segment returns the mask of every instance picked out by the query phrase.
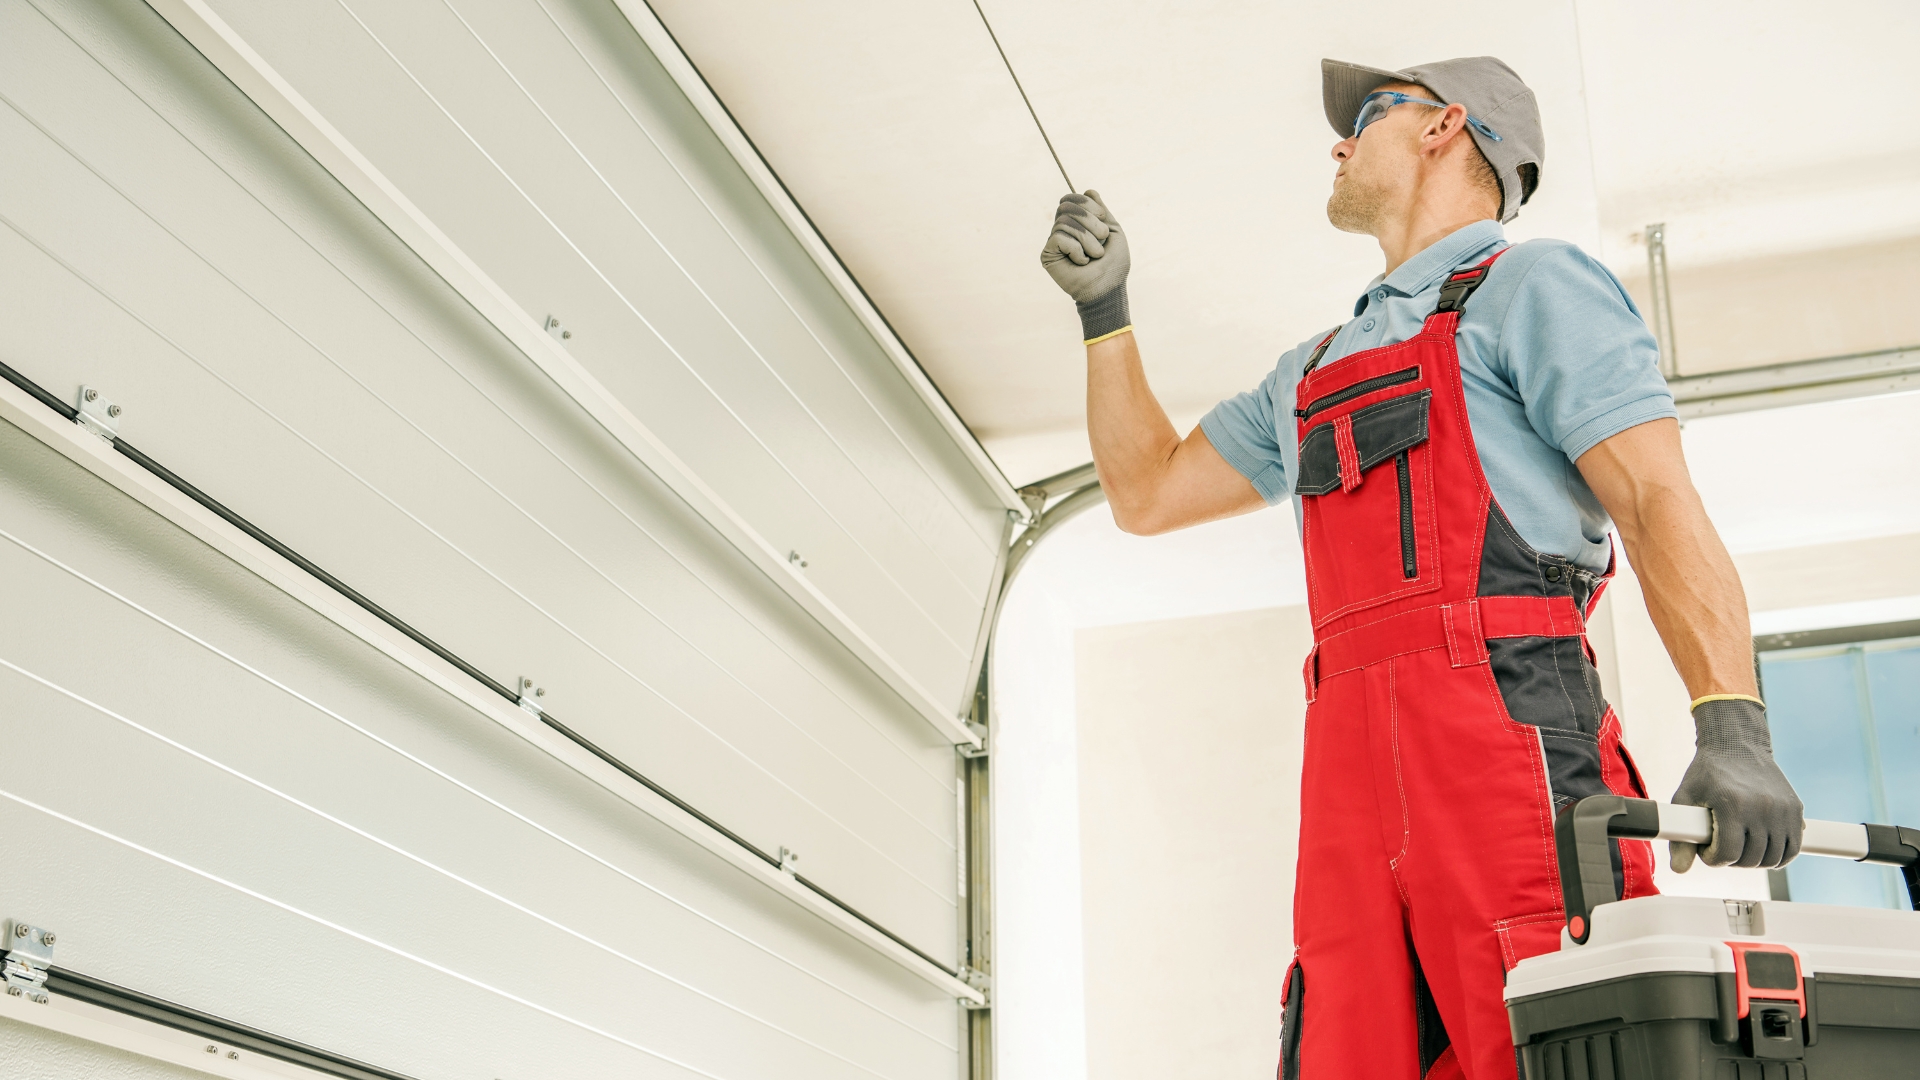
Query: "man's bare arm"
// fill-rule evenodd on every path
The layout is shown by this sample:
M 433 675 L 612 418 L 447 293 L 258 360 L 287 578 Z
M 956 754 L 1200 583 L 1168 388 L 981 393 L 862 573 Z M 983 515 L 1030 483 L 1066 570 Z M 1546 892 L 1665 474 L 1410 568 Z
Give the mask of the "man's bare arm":
M 1694 701 L 1690 709 L 1696 732 L 1696 753 L 1671 798 L 1674 803 L 1707 807 L 1713 815 L 1713 840 L 1699 856 L 1710 865 L 1776 866 L 1792 859 L 1801 846 L 1804 807 L 1773 758 L 1765 707 L 1757 698 L 1746 600 L 1735 568 L 1686 471 L 1677 420 L 1663 419 L 1635 426 L 1606 440 L 1582 456 L 1576 464 L 1617 525 L 1642 586 L 1651 617 Z M 1671 843 L 1672 868 L 1683 873 L 1696 859 L 1695 844 Z
M 1245 477 L 1228 463 L 1198 427 L 1182 440 L 1147 384 L 1135 336 L 1130 331 L 1087 346 L 1089 434 L 1100 479 L 1120 529 L 1147 536 L 1251 511 L 1264 506 L 1264 500 Z
M 1644 593 L 1650 615 L 1692 698 L 1721 694 L 1755 695 L 1756 689 L 1747 603 L 1736 569 L 1707 514 L 1685 466 L 1678 423 L 1670 418 L 1634 426 L 1601 442 L 1578 459 L 1576 465 L 1615 522 Z

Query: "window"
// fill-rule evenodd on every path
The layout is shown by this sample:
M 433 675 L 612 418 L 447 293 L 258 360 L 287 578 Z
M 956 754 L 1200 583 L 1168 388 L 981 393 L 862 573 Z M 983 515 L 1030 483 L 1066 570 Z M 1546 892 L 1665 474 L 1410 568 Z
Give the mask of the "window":
M 1841 821 L 1920 825 L 1920 623 L 1911 622 L 1772 635 L 1754 639 L 1762 691 L 1768 704 L 1775 756 L 1806 804 L 1807 817 Z M 1799 859 L 1774 876 L 1774 896 L 1797 901 L 1906 909 L 1910 906 L 1897 869 L 1822 858 Z

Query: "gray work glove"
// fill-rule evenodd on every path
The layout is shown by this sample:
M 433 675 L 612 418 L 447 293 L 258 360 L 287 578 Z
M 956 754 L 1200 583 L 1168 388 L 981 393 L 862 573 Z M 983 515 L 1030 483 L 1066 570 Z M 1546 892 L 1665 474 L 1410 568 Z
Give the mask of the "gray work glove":
M 1041 263 L 1059 286 L 1075 300 L 1083 325 L 1083 337 L 1089 343 L 1130 328 L 1125 282 L 1131 265 L 1125 233 L 1104 205 L 1097 191 L 1089 190 L 1083 195 L 1066 194 L 1058 205 L 1053 231 L 1041 254 Z
M 1791 861 L 1800 851 L 1804 826 L 1803 804 L 1772 757 L 1765 707 L 1754 699 L 1721 698 L 1700 702 L 1692 711 L 1696 727 L 1696 753 L 1671 801 L 1679 805 L 1705 806 L 1712 812 L 1713 838 L 1700 857 L 1709 866 L 1776 867 Z M 1674 872 L 1686 872 L 1695 860 L 1696 844 L 1671 842 L 1671 864 Z

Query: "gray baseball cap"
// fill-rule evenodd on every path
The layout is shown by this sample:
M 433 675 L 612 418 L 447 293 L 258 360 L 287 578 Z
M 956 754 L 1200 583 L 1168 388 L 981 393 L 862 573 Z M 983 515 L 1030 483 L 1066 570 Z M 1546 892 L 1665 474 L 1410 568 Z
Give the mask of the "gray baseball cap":
M 1461 104 L 1502 138 L 1496 142 L 1469 124 L 1475 142 L 1500 179 L 1503 194 L 1500 221 L 1511 221 L 1536 189 L 1544 156 L 1544 138 L 1537 104 L 1532 92 L 1512 69 L 1494 56 L 1449 59 L 1397 71 L 1326 59 L 1322 61 L 1324 106 L 1327 118 L 1340 138 L 1351 138 L 1355 119 L 1366 96 L 1386 83 L 1409 83 L 1428 87 L 1442 102 Z

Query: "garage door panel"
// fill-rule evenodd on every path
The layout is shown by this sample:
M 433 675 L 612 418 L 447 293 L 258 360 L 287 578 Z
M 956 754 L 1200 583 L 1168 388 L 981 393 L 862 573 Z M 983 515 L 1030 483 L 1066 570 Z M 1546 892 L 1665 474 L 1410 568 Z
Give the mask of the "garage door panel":
M 826 816 L 825 828 L 837 830 L 856 820 L 879 832 L 887 869 L 907 873 L 919 885 L 943 881 L 951 862 L 951 790 L 923 771 L 917 784 L 891 760 L 866 761 L 887 786 L 847 773 L 852 755 L 835 754 L 796 728 L 790 712 L 775 709 L 772 697 L 747 695 L 738 682 L 671 636 L 636 642 L 632 626 L 620 630 L 628 661 L 652 660 L 650 675 L 616 667 L 613 657 L 557 655 L 541 641 L 488 638 L 475 655 L 501 671 L 517 660 L 556 678 L 555 707 L 586 706 L 590 715 L 630 716 L 636 707 L 664 718 L 640 731 L 623 724 L 611 741 L 650 769 L 699 804 L 737 807 L 732 825 L 768 847 L 790 846 L 811 856 L 808 869 L 825 880 L 849 880 L 833 872 L 864 857 L 861 844 L 809 839 L 805 822 L 810 811 Z M 361 531 L 379 531 L 388 538 L 381 552 L 369 552 L 347 535 L 340 550 L 315 553 L 358 580 L 382 580 L 395 569 L 432 564 L 444 553 L 423 535 L 406 544 L 409 522 L 390 505 L 321 497 L 330 489 L 308 488 L 298 508 L 306 517 L 281 518 L 235 500 L 275 531 L 313 532 L 329 521 L 354 520 Z M 455 564 L 424 583 L 397 574 L 385 594 L 437 609 L 447 619 L 450 595 L 465 602 L 449 614 L 463 625 L 483 625 L 520 600 L 472 567 Z M 743 778 L 737 768 L 763 760 L 785 763 L 791 771 L 826 776 L 813 795 L 826 805 L 796 804 L 763 786 L 767 777 L 757 770 Z M 286 465 L 281 463 L 234 479 L 239 490 L 261 490 L 274 483 Z M 256 431 L 240 430 L 243 443 L 270 445 L 275 432 L 265 423 Z M 232 432 L 244 405 L 204 421 Z M 577 605 L 583 611 L 606 611 L 605 597 L 582 594 Z M 183 409 L 220 391 L 209 383 L 204 394 L 182 394 Z M 425 629 L 459 642 L 458 627 L 428 624 Z M 732 738 L 705 728 L 718 717 L 729 721 Z M 538 611 L 524 610 L 516 625 L 538 622 Z M 597 698 L 579 689 L 597 684 L 611 688 Z M 101 311 L 88 325 L 110 322 L 115 312 Z M 484 519 L 476 523 L 473 535 L 489 536 Z M 550 565 L 552 558 L 514 563 L 521 566 Z M 182 445 L 179 456 L 193 462 L 189 446 Z M 452 507 L 463 512 L 472 504 L 454 501 Z M 742 758 L 748 744 L 757 748 L 754 756 Z M 171 457 L 164 442 L 155 451 Z M 928 837 L 944 843 L 927 849 Z M 176 392 L 181 380 L 166 379 Z
M 0 359 L 61 397 L 93 385 L 124 406 L 121 432 L 135 445 L 502 682 L 533 676 L 566 723 L 764 851 L 798 850 L 804 874 L 925 954 L 958 968 L 957 783 L 951 743 L 896 690 L 692 510 L 154 14 L 134 2 L 0 1 Z M 957 1067 L 959 1016 L 951 996 L 694 841 L 672 811 L 656 818 L 405 668 L 121 494 L 23 429 L 0 423 L 0 682 L 0 737 L 42 756 L 0 760 L 0 834 L 44 857 L 9 873 L 5 912 L 59 929 L 62 965 L 399 1070 L 431 1075 L 667 1074 L 921 1077 Z M 376 30 L 529 191 L 516 194 L 338 4 L 221 7 L 316 95 L 529 311 L 557 313 L 580 332 L 567 346 L 761 532 L 805 553 L 809 578 L 923 685 L 957 704 L 1005 517 L 990 487 L 610 5 L 528 0 L 467 11 L 497 62 L 438 4 L 378 5 Z M 187 967 L 155 959 L 196 940 L 203 952 Z
M 478 5 L 460 12 L 554 118 L 581 118 L 561 126 L 616 190 L 651 192 L 645 224 L 757 349 L 761 360 L 789 384 L 802 402 L 817 402 L 830 434 L 922 542 L 932 545 L 969 587 L 990 570 L 997 534 L 976 533 L 973 526 L 983 518 L 951 484 L 943 485 L 938 471 L 867 395 L 840 346 L 814 331 L 781 296 L 713 204 L 648 129 L 664 122 L 656 115 L 634 116 L 596 67 L 590 28 L 579 24 L 591 15 L 563 2 L 543 11 L 531 6 Z M 623 23 L 598 30 L 631 42 L 633 32 Z M 716 227 L 726 242 L 715 242 Z M 904 399 L 894 406 L 906 413 Z
M 356 705 L 330 710 L 343 716 L 378 717 L 419 758 L 461 748 L 492 742 L 495 761 L 482 782 L 557 787 L 542 809 L 600 818 L 599 837 L 623 858 L 597 860 L 347 726 L 321 708 L 262 680 L 229 678 L 229 661 L 148 619 L 115 619 L 113 602 L 90 603 L 73 576 L 19 555 L 7 560 L 0 544 L 0 571 L 22 588 L 0 634 L 0 657 L 19 667 L 56 666 L 52 681 L 478 883 L 635 958 L 709 993 L 749 962 L 766 969 L 728 992 L 729 1012 L 772 1009 L 783 1026 L 805 1028 L 810 1010 L 845 1008 L 874 1018 L 876 1028 L 839 1046 L 841 1019 L 808 1038 L 834 1061 L 882 1051 L 911 1058 L 948 1037 L 874 991 L 902 977 L 894 972 L 807 974 L 839 951 L 837 967 L 848 968 L 850 943 L 820 926 L 784 926 L 782 937 L 814 938 L 813 955 L 781 961 L 711 916 L 696 918 L 688 899 L 710 910 L 736 870 L 666 875 L 626 868 L 667 855 L 712 864 L 710 857 L 631 811 L 579 793 L 577 775 L 529 760 L 526 745 L 479 730 L 418 689 L 396 694 L 395 677 L 371 670 Z M 379 927 L 385 942 L 452 967 L 436 950 L 491 957 L 514 931 L 488 929 L 488 905 L 438 896 L 435 886 L 379 861 L 397 855 L 263 793 L 10 670 L 0 674 L 9 744 L 35 747 L 0 764 L 1 788 L 337 923 Z M 333 685 L 356 667 L 391 665 L 290 604 L 229 566 L 213 597 L 267 613 L 253 628 L 270 635 L 300 623 L 304 642 L 283 642 L 279 667 L 306 667 L 307 681 Z M 197 546 L 163 526 L 113 530 L 122 558 L 141 536 L 163 550 L 143 552 L 178 577 L 221 559 L 177 550 Z M 177 898 L 177 886 L 143 896 L 111 895 L 130 904 L 120 918 L 134 921 Z M 611 990 L 625 985 L 580 959 L 559 982 Z M 16 479 L 48 450 L 1 445 Z M 66 843 L 58 876 L 95 872 L 100 866 Z M 774 922 L 812 920 L 769 894 Z M 769 923 L 766 914 L 736 900 L 725 917 Z M 58 917 L 34 915 L 62 932 L 63 950 L 83 939 Z M 50 609 L 71 617 L 57 625 L 22 617 Z M 84 497 L 70 529 L 95 526 Z M 9 498 L 4 518 L 13 523 L 31 508 Z M 72 967 L 111 979 L 82 952 Z M 624 988 L 604 1000 L 637 1003 L 642 991 Z M 566 960 L 567 949 L 534 943 L 541 955 Z M 68 478 L 67 490 L 99 484 L 82 475 Z M 29 904 L 10 877 L 8 902 Z M 423 936 L 399 939 L 414 918 Z M 9 828 L 10 850 L 25 834 Z M 648 1007 L 657 1019 L 673 1010 Z
M 9 744 L 32 743 L 37 753 L 0 762 L 0 788 L 256 892 L 263 892 L 338 926 L 369 929 L 388 944 L 431 965 L 483 977 L 504 947 L 514 951 L 512 977 L 542 989 L 541 1003 L 594 1026 L 639 1037 L 634 1018 L 642 1015 L 653 1048 L 717 1074 L 734 1074 L 778 1055 L 795 1076 L 829 1076 L 852 1061 L 702 989 L 699 970 L 677 977 L 599 937 L 554 918 L 524 901 L 525 883 L 488 887 L 348 821 L 328 821 L 320 807 L 302 807 L 109 718 L 103 713 L 0 667 L 0 684 L 16 708 L 5 724 Z M 147 766 L 105 778 L 90 764 L 102 755 Z M 351 874 L 311 872 L 314 867 L 353 868 Z
M 747 736 L 757 736 L 752 754 L 743 743 L 725 739 L 702 722 L 701 705 L 710 717 L 737 703 L 713 700 L 725 685 L 719 672 L 678 672 L 685 696 L 676 701 L 626 671 L 580 681 L 615 686 L 624 677 L 629 689 L 582 702 L 590 715 L 615 718 L 602 726 L 604 746 L 647 769 L 697 805 L 730 807 L 733 826 L 768 850 L 789 846 L 807 856 L 807 871 L 823 880 L 874 890 L 899 931 L 936 944 L 950 931 L 953 906 L 938 894 L 953 864 L 952 849 L 936 830 L 952 826 L 934 815 L 952 804 L 935 797 L 921 799 L 921 814 L 910 820 L 906 809 L 854 775 L 816 743 L 800 739 L 790 724 L 756 732 L 733 718 Z M 755 754 L 804 766 L 828 780 L 805 792 L 759 764 Z M 476 620 L 498 615 L 499 604 L 475 604 L 471 613 Z M 464 595 L 479 594 L 481 582 L 471 581 L 457 591 Z M 546 666 L 563 674 L 589 660 Z M 409 561 L 402 549 L 400 560 L 418 565 L 432 557 L 428 550 Z M 931 902 L 927 917 L 912 909 Z M 76 601 L 55 607 L 86 609 Z M 83 648 L 76 640 L 62 647 Z
M 496 482 L 457 454 L 452 444 L 513 443 L 526 433 L 477 400 L 474 384 L 340 272 L 202 156 L 182 153 L 152 206 L 133 186 L 134 162 L 78 161 L 79 143 L 12 128 L 8 138 L 36 154 L 7 207 L 20 230 L 90 280 L 97 297 L 69 282 L 62 303 L 91 326 L 147 320 L 154 338 L 137 350 L 123 347 L 142 335 L 123 325 L 116 348 L 76 349 L 71 339 L 18 365 L 51 385 L 99 383 L 129 405 L 126 431 L 142 445 L 279 535 L 299 537 L 307 552 L 493 672 L 538 674 L 578 716 L 642 717 L 643 732 L 617 720 L 604 737 L 634 749 L 651 773 L 704 805 L 726 807 L 728 824 L 768 848 L 788 845 L 808 855 L 810 874 L 885 914 L 899 875 L 922 887 L 897 893 L 904 900 L 948 879 L 952 856 L 951 779 L 931 761 L 901 770 L 899 719 L 884 724 L 846 708 L 846 694 L 811 693 L 825 724 L 746 684 L 771 650 L 793 671 L 792 650 L 771 649 L 763 633 L 752 662 L 741 662 L 737 626 L 696 645 L 657 617 L 640 580 L 660 577 L 652 565 L 622 579 L 583 557 L 548 519 L 517 503 L 503 483 L 554 491 L 556 467 Z M 944 899 L 925 914 L 896 917 L 925 948 L 950 949 L 952 904 Z M 234 216 L 184 214 L 185 225 L 161 217 L 187 190 L 223 195 Z M 119 95 L 131 115 L 150 111 L 96 73 L 89 118 Z M 267 264 L 282 271 L 270 282 L 281 311 L 239 279 Z M 247 250 L 247 235 L 272 238 L 233 270 L 212 265 L 214 254 Z M 371 388 L 377 371 L 424 371 L 386 396 Z M 77 217 L 60 210 L 78 196 L 96 212 Z M 583 520 L 578 537 L 606 534 Z
M 790 397 L 778 423 L 755 426 L 753 403 L 776 386 L 757 362 L 744 365 L 755 373 L 732 398 L 722 384 L 731 358 L 751 357 L 731 330 L 715 329 L 712 305 L 672 285 L 677 272 L 653 255 L 658 277 L 628 281 L 609 261 L 641 259 L 653 247 L 562 139 L 557 151 L 527 145 L 527 140 L 558 139 L 523 99 L 520 108 L 540 130 L 516 122 L 497 143 L 480 130 L 519 93 L 477 45 L 444 10 L 417 59 L 392 23 L 411 13 L 384 6 L 360 13 L 382 38 L 359 46 L 364 54 L 390 47 L 532 197 L 536 183 L 563 183 L 566 194 L 530 207 L 527 197 L 486 177 L 500 172 L 472 150 L 466 136 L 405 80 L 338 82 L 295 52 L 286 37 L 303 18 L 266 20 L 241 6 L 222 11 L 290 73 L 290 77 L 531 312 L 554 310 L 581 330 L 570 348 L 704 477 L 725 491 L 754 492 L 733 500 L 753 517 L 777 544 L 812 543 L 817 566 L 864 568 L 852 583 L 822 575 L 815 579 L 863 623 L 899 642 L 912 670 L 942 693 L 955 692 L 969 649 L 936 647 L 943 633 L 969 642 L 977 618 L 960 617 L 915 631 L 910 607 L 943 619 L 938 596 L 925 593 L 949 575 L 890 566 L 864 519 L 852 520 L 833 492 L 871 490 L 847 461 L 828 480 L 801 473 L 797 450 L 775 443 L 802 434 L 819 443 L 820 429 Z M 673 371 L 691 365 L 720 393 L 726 418 L 689 405 L 699 397 Z M 875 573 L 888 582 L 911 584 L 909 608 L 869 603 Z M 428 60 L 458 46 L 484 59 L 445 65 L 455 87 L 440 86 Z M 472 78 L 487 83 L 488 91 L 473 90 L 486 107 L 467 107 L 464 88 Z M 786 470 L 803 483 L 790 498 L 776 491 Z M 733 446 L 735 413 L 747 422 L 745 439 Z M 590 223 L 569 231 L 562 220 L 575 213 Z M 321 21 L 346 17 L 330 7 L 311 16 Z M 669 321 L 699 319 L 680 332 Z M 714 429 L 729 433 L 724 440 L 702 437 Z M 908 642 L 931 633 L 910 655 Z M 660 328 L 666 346 L 644 323 Z
M 761 373 L 778 367 L 782 349 L 763 347 L 748 325 L 756 317 L 770 329 L 797 330 L 784 305 L 763 303 L 771 287 L 725 243 L 717 243 L 706 207 L 652 139 L 634 140 L 635 127 L 569 43 L 551 12 L 531 5 L 382 5 L 359 13 L 380 37 L 546 214 L 602 268 L 631 270 L 647 297 L 660 299 L 646 310 L 670 341 L 688 340 L 701 368 L 743 372 L 720 396 L 732 402 L 787 402 L 793 397 Z M 845 448 L 838 422 L 817 430 L 804 425 L 753 425 L 771 436 L 823 433 Z M 991 564 L 991 547 L 977 542 L 966 586 L 973 591 Z M 835 421 L 878 421 L 870 406 L 827 413 Z M 833 372 L 831 364 L 787 365 L 793 371 Z M 599 183 L 585 183 L 581 170 L 598 174 Z
M 552 984 L 520 979 L 496 957 L 471 971 L 408 955 L 378 927 L 344 932 L 301 910 L 275 906 L 1 797 L 0 828 L 26 843 L 80 858 L 103 871 L 99 881 L 44 874 L 58 865 L 33 854 L 20 863 L 36 876 L 13 894 L 21 908 L 63 912 L 60 950 L 75 969 L 125 985 L 165 984 L 206 1011 L 413 1075 L 672 1076 L 702 1075 L 730 1080 L 752 1074 L 745 1065 L 716 1061 L 715 1047 L 690 1059 L 677 1057 L 641 1016 L 611 1017 L 603 1025 L 559 1007 L 569 995 Z M 809 1059 L 833 1062 L 810 1074 L 895 1077 L 935 1073 L 951 1067 L 951 1051 L 927 1039 L 884 1070 L 790 1037 L 780 1051 L 804 1071 Z M 272 956 L 277 986 L 267 991 L 234 992 L 252 981 L 261 956 Z M 167 898 L 129 917 L 118 904 L 139 901 L 143 892 Z M 345 983 L 342 969 L 366 976 L 364 981 Z M 340 1008 L 342 997 L 357 998 L 358 1007 Z M 734 1029 L 721 1033 L 718 1042 L 741 1037 Z
M 404 365 L 400 363 L 371 363 L 371 356 L 395 356 L 396 348 L 412 341 L 410 337 L 402 342 L 374 342 L 380 351 L 345 349 L 329 357 L 344 367 L 353 360 L 366 369 L 352 374 L 369 380 L 381 378 L 384 372 L 389 382 L 399 382 L 404 372 L 423 371 L 439 379 L 414 379 L 390 391 L 393 400 L 443 405 L 429 409 L 421 427 L 437 421 L 441 432 L 429 432 L 452 455 L 504 447 L 502 454 L 493 454 L 479 467 L 512 467 L 537 449 L 519 428 L 504 433 L 517 438 L 487 438 L 478 425 L 461 425 L 459 405 L 479 403 L 462 401 L 477 393 L 468 381 L 456 379 L 445 365 Z M 405 467 L 377 477 L 383 482 L 412 483 L 414 490 L 400 490 L 401 501 L 428 512 L 432 503 L 441 502 L 454 511 L 480 510 L 479 526 L 466 530 L 469 541 L 484 544 L 511 537 L 511 531 L 496 527 L 502 515 L 529 517 L 536 523 L 544 521 L 557 532 L 563 532 L 564 516 L 582 509 L 605 509 L 605 500 L 581 500 L 577 498 L 549 498 L 537 507 L 499 507 L 499 514 L 485 502 L 494 496 L 490 490 L 482 490 L 466 475 L 455 475 L 451 481 L 438 473 L 424 473 L 415 467 Z M 93 348 L 79 348 L 70 333 L 60 339 L 60 353 L 89 358 L 66 380 L 87 379 L 105 383 L 129 398 L 165 411 L 167 404 L 153 400 L 157 386 L 142 386 L 142 375 L 158 370 L 168 351 L 154 341 L 154 356 L 136 364 L 128 377 L 115 377 L 115 356 L 124 356 L 130 342 L 138 342 L 139 332 L 126 332 Z M 391 444 L 377 438 L 393 432 L 363 423 L 351 423 L 345 437 L 332 443 L 342 455 L 353 454 L 347 463 L 375 471 L 391 463 L 412 463 L 423 454 L 436 455 L 439 449 L 422 444 L 411 430 L 398 430 L 400 438 L 414 438 L 412 443 Z M 382 409 L 384 402 L 373 402 L 358 388 L 335 386 L 346 400 L 323 395 L 318 385 L 306 384 L 290 394 L 280 391 L 270 403 L 279 407 L 310 405 L 306 419 L 325 421 L 334 417 L 356 417 L 364 411 L 356 405 L 371 405 L 372 409 Z M 31 273 L 21 273 L 21 286 L 30 292 L 11 292 L 22 301 L 17 308 L 22 313 L 89 306 L 92 302 L 83 288 L 68 288 L 60 298 L 33 298 L 33 302 L 24 302 L 41 282 L 57 281 L 61 276 L 56 267 L 35 267 Z M 147 445 L 171 459 L 191 459 L 199 438 L 178 438 L 180 433 L 163 426 L 156 435 L 162 442 Z M 221 392 L 217 386 L 187 386 L 184 393 L 179 381 L 161 373 L 160 384 L 172 390 L 181 410 L 203 402 L 208 395 Z M 571 556 L 569 552 L 505 552 L 504 562 L 521 567 L 546 567 Z M 569 531 L 588 542 L 607 535 L 612 524 L 603 512 Z M 527 474 L 513 492 L 503 492 L 499 498 L 514 498 L 525 492 L 530 496 L 544 496 L 553 489 L 546 478 Z M 659 580 L 660 564 L 653 560 L 615 584 L 619 591 L 631 595 L 639 580 Z M 581 582 L 575 609 L 604 610 L 603 589 L 590 587 L 604 582 Z M 112 326 L 120 313 L 103 309 L 76 321 L 90 331 Z M 236 477 L 236 488 L 256 488 L 274 479 L 270 472 L 252 477 Z M 39 255 L 15 251 L 7 265 L 24 271 Z M 650 549 L 623 543 L 615 547 L 621 558 Z M 351 507 L 309 507 L 304 509 L 319 509 L 328 515 L 351 513 Z M 312 275 L 313 287 L 317 293 L 328 280 L 328 275 Z M 140 432 L 143 416 L 129 417 L 129 431 Z M 221 409 L 220 425 L 231 425 L 233 412 Z M 325 296 L 329 303 L 365 297 L 354 292 L 345 298 Z M 249 433 L 271 441 L 270 428 Z M 253 507 L 242 507 L 264 520 L 268 516 Z M 329 322 L 324 319 L 310 319 L 318 330 Z M 181 446 L 170 445 L 166 434 L 175 434 Z M 605 567 L 594 567 L 598 574 L 612 577 Z M 185 321 L 183 334 L 192 331 L 192 321 Z M 224 315 L 214 315 L 206 321 L 220 322 Z M 552 590 L 530 590 L 550 597 Z M 339 554 L 341 560 L 354 554 L 350 550 Z M 681 665 L 666 665 L 670 671 L 678 671 Z M 763 667 L 756 663 L 748 668 L 756 672 Z M 300 343 L 287 346 L 300 353 Z M 471 490 L 460 490 L 464 479 Z M 939 800 L 939 811 L 945 811 L 945 803 Z M 209 460 L 205 465 L 210 468 L 218 462 Z M 370 573 L 378 573 L 378 567 L 369 567 Z M 668 602 L 665 607 L 685 607 Z M 55 344 L 50 338 L 41 344 Z M 455 451 L 455 440 L 459 440 L 459 450 Z M 274 385 L 268 390 L 283 390 Z
M 0 547 L 0 572 L 19 589 L 17 611 L 60 611 L 73 617 L 59 627 L 0 622 L 0 656 L 66 685 L 84 684 L 89 698 L 190 745 L 218 747 L 223 762 L 364 827 L 377 823 L 383 836 L 411 849 L 434 851 L 438 862 L 491 887 L 538 891 L 539 906 L 580 912 L 639 936 L 636 943 L 675 951 L 683 972 L 727 971 L 727 949 L 749 945 L 713 918 L 716 886 L 734 885 L 738 873 L 701 856 L 671 876 L 641 863 L 686 842 L 594 789 L 582 790 L 577 775 L 543 758 L 529 759 L 526 745 L 478 717 L 462 714 L 404 672 L 386 672 L 364 643 L 313 634 L 312 614 L 260 595 L 261 585 L 207 552 L 194 577 L 214 608 L 239 599 L 264 616 L 253 623 L 254 656 L 229 659 L 150 618 L 146 635 L 137 620 L 115 620 L 127 607 L 76 587 L 73 577 L 41 561 L 4 559 L 11 543 Z M 258 673 L 252 680 L 224 678 L 222 664 L 298 672 L 283 689 Z M 782 994 L 828 987 L 789 961 L 779 968 L 799 984 L 773 987 Z M 89 741 L 81 768 L 98 779 L 100 760 L 126 760 Z M 142 646 L 101 662 L 99 643 L 138 635 Z M 155 531 L 121 528 L 115 535 L 180 543 L 164 523 Z M 156 702 L 192 703 L 159 719 L 141 714 Z M 300 690 L 301 682 L 325 685 L 333 701 Z M 193 560 L 167 550 L 163 562 L 176 570 Z M 689 891 L 709 915 L 702 917 L 685 905 Z M 798 914 L 769 895 L 778 914 Z M 844 950 L 845 940 L 828 933 L 826 940 Z M 802 914 L 802 928 L 820 929 Z M 82 512 L 79 527 L 95 524 Z
M 20 1076 L 41 1080 L 204 1080 L 210 1074 L 94 1042 L 79 1037 L 0 1016 L 0 1059 L 7 1060 Z

